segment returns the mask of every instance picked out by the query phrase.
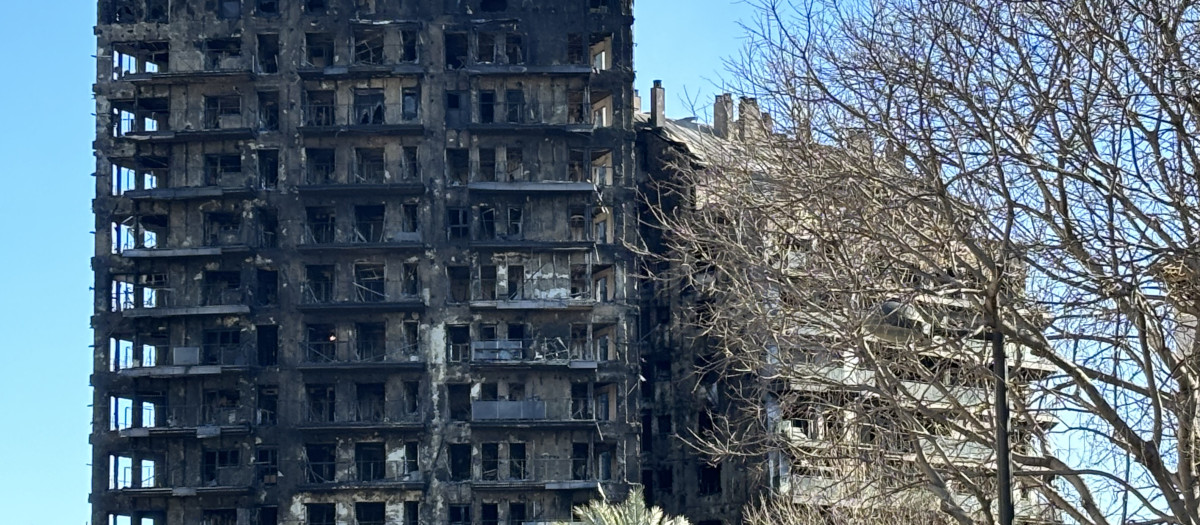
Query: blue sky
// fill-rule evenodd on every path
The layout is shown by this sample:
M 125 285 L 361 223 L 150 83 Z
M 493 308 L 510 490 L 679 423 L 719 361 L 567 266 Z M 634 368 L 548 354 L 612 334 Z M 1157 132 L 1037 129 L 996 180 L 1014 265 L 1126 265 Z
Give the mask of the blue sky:
M 0 129 L 0 156 L 3 160 L 3 201 L 0 205 L 0 244 L 7 255 L 0 258 L 0 288 L 6 296 L 0 303 L 0 331 L 6 335 L 0 384 L 0 473 L 0 502 L 5 502 L 5 523 L 87 524 L 88 520 L 90 390 L 87 379 L 91 369 L 89 318 L 92 304 L 89 259 L 93 251 L 91 200 L 93 191 L 91 143 L 94 133 L 91 87 L 95 77 L 94 0 L 70 1 L 63 10 L 41 2 L 8 1 L 0 25 L 0 48 L 7 49 L 9 74 L 0 85 L 0 107 L 6 124 Z M 735 54 L 741 44 L 738 20 L 749 13 L 748 6 L 733 0 L 637 0 L 635 12 L 637 86 L 648 110 L 651 81 L 661 79 L 668 88 L 667 113 L 674 117 L 690 116 L 685 94 L 710 107 L 724 57 Z

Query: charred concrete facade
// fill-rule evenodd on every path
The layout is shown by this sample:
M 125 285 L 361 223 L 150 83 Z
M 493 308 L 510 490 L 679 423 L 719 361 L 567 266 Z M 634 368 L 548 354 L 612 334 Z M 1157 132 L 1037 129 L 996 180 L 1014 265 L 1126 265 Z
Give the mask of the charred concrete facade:
M 97 68 L 95 316 L 92 524 L 175 525 L 533 523 L 569 519 L 571 507 L 603 494 L 620 499 L 640 476 L 639 300 L 627 239 L 637 233 L 631 7 L 629 0 L 534 2 L 515 0 L 102 0 L 99 5 Z

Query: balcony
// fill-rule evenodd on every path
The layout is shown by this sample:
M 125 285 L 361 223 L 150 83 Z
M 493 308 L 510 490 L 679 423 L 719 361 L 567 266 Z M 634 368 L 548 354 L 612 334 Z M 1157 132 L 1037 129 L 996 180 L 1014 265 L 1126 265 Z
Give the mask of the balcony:
M 547 194 L 576 193 L 593 193 L 598 190 L 598 186 L 590 182 L 557 181 L 552 180 L 545 180 L 541 181 L 478 181 L 467 183 L 468 191 L 479 193 L 497 193 L 516 192 L 524 194 Z
M 598 361 L 607 360 L 596 358 L 600 356 L 594 346 L 583 343 L 574 343 L 567 345 L 559 338 L 542 338 L 538 339 L 474 341 L 470 343 L 469 360 L 473 366 L 524 367 L 544 366 L 549 367 L 564 367 L 572 369 L 596 369 Z M 451 361 L 462 361 L 462 358 L 455 360 L 453 355 Z
M 356 284 L 351 296 L 347 300 L 335 296 L 333 282 L 329 281 L 304 281 L 301 288 L 301 311 L 316 311 L 327 310 L 350 311 L 419 311 L 425 308 L 424 299 L 414 294 L 393 294 L 368 286 L 360 286 Z
M 319 399 L 309 401 L 304 405 L 303 422 L 299 427 L 305 430 L 335 430 L 339 431 L 360 429 L 361 430 L 395 429 L 418 430 L 426 428 L 421 412 L 406 412 L 399 406 L 389 406 L 381 400 L 358 400 L 350 406 L 348 411 L 339 411 L 334 400 Z
M 239 288 L 231 289 L 223 285 L 207 285 L 201 288 L 199 297 L 183 293 L 179 290 L 167 288 L 143 288 L 140 294 L 130 291 L 122 292 L 119 303 L 122 316 L 128 318 L 150 318 L 195 315 L 237 315 L 250 313 L 250 307 L 246 304 L 244 295 L 245 291 Z
M 304 118 L 298 131 L 307 136 L 339 136 L 360 134 L 371 135 L 418 135 L 425 131 L 418 112 L 415 107 L 398 104 L 369 103 L 343 104 L 335 104 L 324 102 L 310 102 L 303 105 Z
M 168 436 L 194 436 L 200 438 L 206 438 L 232 434 L 236 435 L 248 433 L 251 419 L 251 409 L 243 406 L 224 406 L 201 405 L 191 406 L 147 407 L 142 410 L 142 426 L 131 426 L 118 429 L 118 436 L 126 438 L 134 438 Z M 132 408 L 127 408 L 124 421 L 132 421 Z
M 298 368 L 310 370 L 329 369 L 350 369 L 377 370 L 381 368 L 400 368 L 423 369 L 425 365 L 418 345 L 390 344 L 377 341 L 314 341 L 299 343 L 304 360 Z
M 110 491 L 117 496 L 138 497 L 154 496 L 189 497 L 211 495 L 238 494 L 250 491 L 255 482 L 255 469 L 247 466 L 206 466 L 198 479 L 193 480 L 197 472 L 181 467 L 161 469 L 157 472 L 150 473 L 136 485 L 123 483 Z
M 305 461 L 305 477 L 300 486 L 305 491 L 323 491 L 377 489 L 418 490 L 425 488 L 426 473 L 418 469 L 416 462 L 407 460 L 390 460 L 386 461 Z
M 552 490 L 590 490 L 600 488 L 600 483 L 612 482 L 611 461 L 606 454 L 590 462 L 587 458 L 563 458 L 545 457 L 525 459 L 507 459 L 483 460 L 480 475 L 471 481 L 473 490 L 512 490 L 529 489 Z
M 608 421 L 611 414 L 611 407 L 605 402 L 590 398 L 536 399 L 524 400 L 476 400 L 471 402 L 471 422 L 473 426 L 517 426 L 526 425 L 549 426 L 592 426 L 599 422 Z
M 249 368 L 254 363 L 255 351 L 253 345 L 242 343 L 241 344 L 190 346 L 160 347 L 167 351 L 160 362 L 157 358 L 148 364 L 139 363 L 136 367 L 132 362 L 116 368 L 118 375 L 125 377 L 158 377 L 216 375 L 229 371 Z

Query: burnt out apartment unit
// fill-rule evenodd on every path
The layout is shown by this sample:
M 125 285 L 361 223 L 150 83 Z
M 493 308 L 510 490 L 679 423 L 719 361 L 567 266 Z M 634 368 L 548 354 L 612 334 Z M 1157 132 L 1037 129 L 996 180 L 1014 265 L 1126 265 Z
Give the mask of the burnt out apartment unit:
M 517 1 L 495 0 L 100 0 L 97 67 L 95 315 L 92 523 L 111 525 L 239 525 L 526 524 L 570 519 L 572 506 L 600 496 L 622 498 L 639 476 L 638 319 L 633 257 L 622 242 L 638 230 L 633 163 L 632 17 L 630 0 Z

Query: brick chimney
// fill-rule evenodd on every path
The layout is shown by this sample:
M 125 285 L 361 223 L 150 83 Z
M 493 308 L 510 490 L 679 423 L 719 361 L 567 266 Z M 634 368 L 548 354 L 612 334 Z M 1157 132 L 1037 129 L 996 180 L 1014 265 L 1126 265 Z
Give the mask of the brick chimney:
M 731 94 L 727 93 L 716 96 L 714 107 L 714 111 L 713 124 L 715 132 L 718 136 L 725 138 L 729 137 L 730 128 L 733 117 L 733 100 Z
M 655 80 L 651 93 L 651 110 L 650 123 L 652 127 L 658 129 L 664 126 L 666 121 L 665 112 L 665 88 L 663 88 L 661 80 Z
M 762 119 L 756 98 L 742 97 L 739 102 L 737 126 L 740 140 L 745 140 L 761 136 L 763 130 Z

